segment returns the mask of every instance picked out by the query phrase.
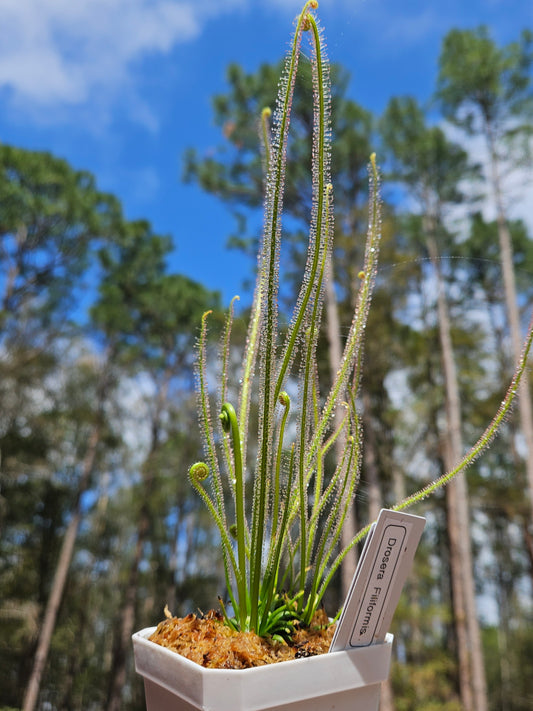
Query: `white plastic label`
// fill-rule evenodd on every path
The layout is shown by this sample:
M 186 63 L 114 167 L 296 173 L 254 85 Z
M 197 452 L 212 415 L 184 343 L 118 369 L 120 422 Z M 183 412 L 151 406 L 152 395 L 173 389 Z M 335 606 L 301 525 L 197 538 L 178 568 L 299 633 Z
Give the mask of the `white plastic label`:
M 391 510 L 382 509 L 367 538 L 330 647 L 330 652 L 356 647 L 367 646 L 384 640 L 399 600 L 403 586 L 412 566 L 413 559 L 425 525 L 425 518 Z

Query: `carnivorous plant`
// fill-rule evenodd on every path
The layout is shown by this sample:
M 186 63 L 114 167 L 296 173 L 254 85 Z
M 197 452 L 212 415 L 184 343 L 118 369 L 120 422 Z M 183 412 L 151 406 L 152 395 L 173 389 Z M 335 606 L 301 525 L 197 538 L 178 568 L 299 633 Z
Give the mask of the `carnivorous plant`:
M 333 229 L 333 190 L 330 169 L 331 146 L 329 69 L 316 12 L 317 1 L 308 0 L 298 18 L 282 76 L 270 138 L 269 109 L 261 116 L 266 168 L 265 214 L 257 281 L 236 401 L 228 400 L 228 384 L 233 302 L 229 310 L 222 339 L 218 411 L 215 418 L 207 378 L 207 332 L 209 312 L 202 319 L 197 362 L 199 416 L 205 442 L 205 461 L 195 463 L 190 470 L 190 481 L 204 501 L 220 533 L 228 593 L 233 611 L 221 605 L 229 626 L 283 639 L 290 635 L 295 621 L 309 625 L 331 580 L 347 552 L 367 532 L 365 528 L 345 549 L 338 552 L 341 531 L 356 491 L 362 455 L 362 435 L 356 401 L 360 379 L 365 329 L 377 267 L 381 231 L 379 177 L 375 155 L 370 156 L 369 224 L 357 303 L 338 372 L 328 393 L 319 394 L 317 372 L 317 343 L 323 311 L 324 289 L 332 247 Z M 289 325 L 280 337 L 278 305 L 280 248 L 285 173 L 292 98 L 303 36 L 310 38 L 313 82 L 312 206 L 305 271 Z M 530 328 L 522 358 L 499 411 L 481 438 L 454 470 L 397 505 L 400 510 L 428 495 L 463 469 L 485 448 L 508 411 L 526 364 L 532 336 Z M 331 475 L 325 476 L 325 460 L 336 441 L 343 441 L 344 450 Z M 342 416 L 334 416 L 336 408 L 342 408 Z

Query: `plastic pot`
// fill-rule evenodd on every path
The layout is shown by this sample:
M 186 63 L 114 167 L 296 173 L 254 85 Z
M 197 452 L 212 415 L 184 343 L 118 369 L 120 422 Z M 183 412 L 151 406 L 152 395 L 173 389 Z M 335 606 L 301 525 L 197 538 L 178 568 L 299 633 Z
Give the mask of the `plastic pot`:
M 378 711 L 381 682 L 388 677 L 393 636 L 389 634 L 384 643 L 241 670 L 226 670 L 205 668 L 147 639 L 156 628 L 152 626 L 133 635 L 136 671 L 144 678 L 147 711 Z

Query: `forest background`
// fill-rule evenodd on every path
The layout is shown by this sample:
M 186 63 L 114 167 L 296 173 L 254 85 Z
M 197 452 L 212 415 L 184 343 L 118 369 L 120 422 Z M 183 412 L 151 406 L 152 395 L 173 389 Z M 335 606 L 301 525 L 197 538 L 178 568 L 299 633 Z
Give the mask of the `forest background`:
M 7 2 L 0 10 L 6 41 L 0 53 L 1 136 L 0 153 L 0 709 L 143 709 L 142 686 L 132 670 L 130 633 L 161 618 L 165 603 L 176 613 L 209 608 L 223 590 L 216 536 L 187 481 L 186 471 L 201 449 L 194 424 L 193 348 L 202 311 L 212 307 L 220 317 L 232 294 L 241 293 L 235 348 L 243 337 L 261 215 L 261 165 L 256 122 L 261 108 L 274 102 L 281 58 L 297 5 L 133 3 L 120 14 L 118 3 L 68 5 L 52 0 L 43 4 Z M 321 8 L 332 60 L 336 248 L 321 377 L 328 379 L 334 353 L 347 330 L 366 227 L 366 169 L 369 153 L 376 149 L 384 175 L 385 214 L 382 258 L 366 350 L 366 374 L 360 400 L 365 431 L 365 459 L 352 525 L 363 524 L 421 482 L 433 479 L 479 434 L 501 400 L 533 301 L 532 196 L 532 12 L 530 4 L 517 2 L 515 13 L 501 3 L 435 4 L 362 3 L 324 2 Z M 395 620 L 395 664 L 382 701 L 382 709 L 530 709 L 533 702 L 533 578 L 531 380 L 504 432 L 459 484 L 415 510 L 429 519 L 413 576 Z M 302 230 L 309 213 L 309 80 L 304 70 L 297 95 L 288 187 L 283 297 L 288 306 L 301 264 Z M 328 604 L 333 610 L 340 604 L 354 560 L 333 588 Z

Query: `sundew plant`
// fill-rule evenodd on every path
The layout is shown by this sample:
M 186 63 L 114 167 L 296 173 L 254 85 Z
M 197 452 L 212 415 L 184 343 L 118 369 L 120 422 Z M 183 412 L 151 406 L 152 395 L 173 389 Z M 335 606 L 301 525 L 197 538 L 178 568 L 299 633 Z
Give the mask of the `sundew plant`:
M 379 176 L 374 154 L 369 161 L 370 194 L 369 224 L 357 303 L 338 370 L 328 393 L 319 393 L 317 369 L 317 344 L 323 313 L 324 287 L 331 255 L 333 231 L 333 189 L 330 172 L 331 137 L 329 67 L 316 14 L 317 1 L 309 0 L 296 20 L 295 32 L 286 60 L 270 131 L 270 110 L 264 109 L 261 119 L 266 170 L 263 237 L 259 256 L 257 281 L 235 403 L 228 402 L 228 388 L 233 301 L 229 310 L 222 338 L 217 412 L 214 418 L 207 376 L 207 339 L 208 311 L 202 319 L 197 362 L 199 417 L 205 443 L 205 460 L 190 467 L 190 481 L 205 503 L 220 533 L 231 612 L 220 600 L 226 623 L 236 629 L 285 639 L 293 630 L 295 621 L 309 626 L 332 578 L 349 549 L 365 535 L 366 528 L 339 552 L 342 528 L 355 495 L 362 458 L 362 434 L 357 407 L 365 329 L 376 274 L 380 236 Z M 292 100 L 303 34 L 310 42 L 313 83 L 312 204 L 305 271 L 288 327 L 281 332 L 278 309 L 279 270 L 284 184 Z M 431 494 L 474 460 L 490 441 L 509 410 L 526 364 L 532 337 L 531 325 L 525 347 L 507 395 L 487 430 L 455 469 L 395 506 L 400 510 Z M 342 443 L 344 451 L 327 477 L 325 462 L 335 443 Z

